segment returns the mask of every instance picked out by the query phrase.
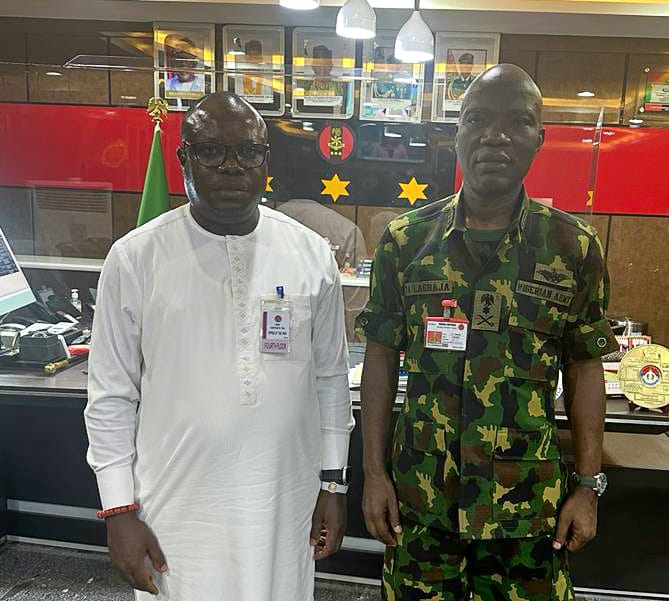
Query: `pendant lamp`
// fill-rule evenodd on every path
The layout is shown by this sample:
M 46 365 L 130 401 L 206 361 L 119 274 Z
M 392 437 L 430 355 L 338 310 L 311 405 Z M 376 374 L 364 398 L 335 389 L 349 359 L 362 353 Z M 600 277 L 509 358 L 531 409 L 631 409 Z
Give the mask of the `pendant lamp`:
M 283 7 L 298 10 L 311 10 L 319 7 L 320 4 L 320 0 L 279 0 L 279 4 Z
M 375 37 L 376 33 L 376 15 L 374 11 L 367 0 L 347 0 L 340 9 L 337 16 L 336 25 L 336 33 L 343 37 L 359 39 L 369 39 Z
M 397 59 L 403 62 L 412 63 L 421 63 L 429 61 L 434 58 L 434 40 L 432 32 L 419 13 L 419 0 L 415 0 L 415 8 L 411 16 L 399 31 L 396 38 L 394 55 Z

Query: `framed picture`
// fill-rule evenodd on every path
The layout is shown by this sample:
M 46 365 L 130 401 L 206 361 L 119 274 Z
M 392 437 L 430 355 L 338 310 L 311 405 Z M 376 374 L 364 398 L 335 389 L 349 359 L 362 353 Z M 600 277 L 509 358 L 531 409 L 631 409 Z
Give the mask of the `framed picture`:
M 317 28 L 298 28 L 293 29 L 293 52 L 292 111 L 294 116 L 316 118 L 330 118 L 345 119 L 353 117 L 355 50 L 355 40 L 338 36 L 334 30 Z
M 487 33 L 437 32 L 436 41 L 432 105 L 432 121 L 457 122 L 463 97 L 467 89 L 476 76 L 489 67 L 498 63 L 499 54 L 500 34 Z
M 222 28 L 224 73 L 223 80 L 223 89 L 237 93 L 252 104 L 261 114 L 279 116 L 285 113 L 285 61 L 284 28 L 279 26 L 259 26 L 227 25 Z
M 419 123 L 421 119 L 424 82 L 424 65 L 403 63 L 394 57 L 395 32 L 378 32 L 376 38 L 365 41 L 363 47 L 363 78 L 361 86 L 360 120 L 368 120 Z
M 187 110 L 194 102 L 204 95 L 215 91 L 214 54 L 214 26 L 207 24 L 176 24 L 154 23 L 154 95 L 164 98 L 167 102 L 170 110 Z
M 652 114 L 665 113 L 663 116 L 667 117 L 669 112 L 669 67 L 660 68 L 648 68 L 644 69 L 645 77 L 645 82 L 642 107 L 643 107 L 643 112 Z

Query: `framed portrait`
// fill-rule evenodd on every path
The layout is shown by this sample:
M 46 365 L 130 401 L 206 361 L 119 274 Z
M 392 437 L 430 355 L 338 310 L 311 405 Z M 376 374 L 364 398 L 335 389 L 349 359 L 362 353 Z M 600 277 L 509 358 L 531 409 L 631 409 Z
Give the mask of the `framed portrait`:
M 292 111 L 294 116 L 315 118 L 346 119 L 353 117 L 355 56 L 355 39 L 339 37 L 333 29 L 311 28 L 298 28 L 293 29 L 292 102 Z
M 648 115 L 656 115 L 664 113 L 663 117 L 669 117 L 669 67 L 665 66 L 661 68 L 652 68 L 648 67 L 644 69 L 643 95 L 642 112 Z
M 222 27 L 223 61 L 224 65 L 223 88 L 243 97 L 254 106 L 261 114 L 277 116 L 283 115 L 285 111 L 285 59 L 284 28 L 279 26 L 261 26 L 227 25 Z
M 437 32 L 436 37 L 435 59 L 432 104 L 432 121 L 449 122 L 457 122 L 463 97 L 471 82 L 485 69 L 498 63 L 500 39 L 500 34 L 486 33 Z
M 186 110 L 203 95 L 215 91 L 214 50 L 214 26 L 209 24 L 154 23 L 154 95 L 164 98 L 167 102 L 170 110 Z
M 363 47 L 363 78 L 361 86 L 360 120 L 389 121 L 419 123 L 421 119 L 424 84 L 424 64 L 403 63 L 394 57 L 395 32 L 378 32 L 376 38 L 365 41 Z

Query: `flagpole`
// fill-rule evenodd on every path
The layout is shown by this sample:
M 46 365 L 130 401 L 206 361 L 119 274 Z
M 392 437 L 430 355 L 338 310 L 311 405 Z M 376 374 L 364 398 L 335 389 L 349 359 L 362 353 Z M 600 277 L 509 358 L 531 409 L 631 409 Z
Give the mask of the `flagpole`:
M 138 227 L 170 209 L 169 192 L 165 170 L 161 138 L 162 131 L 161 124 L 168 116 L 168 106 L 166 100 L 159 97 L 152 97 L 148 103 L 147 112 L 154 123 L 153 138 L 149 155 L 144 184 L 137 220 Z

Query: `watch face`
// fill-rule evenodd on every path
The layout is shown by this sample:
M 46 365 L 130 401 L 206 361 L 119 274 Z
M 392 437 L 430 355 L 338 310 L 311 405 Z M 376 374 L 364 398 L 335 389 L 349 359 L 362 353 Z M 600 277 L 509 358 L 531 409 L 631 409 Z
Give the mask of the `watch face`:
M 603 472 L 595 476 L 596 486 L 596 491 L 600 496 L 606 489 L 608 482 L 606 475 Z

